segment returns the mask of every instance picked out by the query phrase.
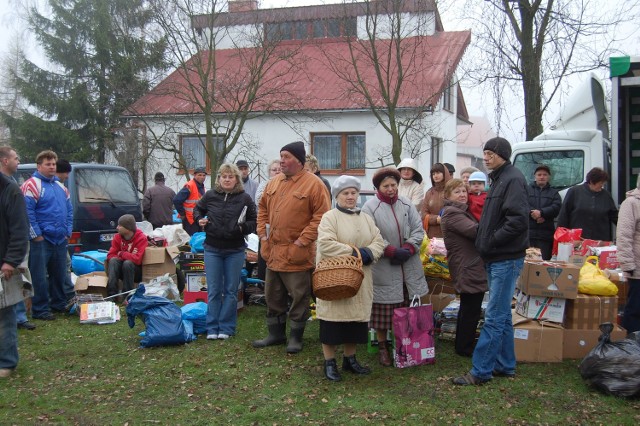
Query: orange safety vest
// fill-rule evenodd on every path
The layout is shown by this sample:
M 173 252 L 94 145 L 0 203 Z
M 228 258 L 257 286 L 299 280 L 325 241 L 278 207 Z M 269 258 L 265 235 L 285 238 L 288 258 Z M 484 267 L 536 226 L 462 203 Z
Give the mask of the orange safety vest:
M 193 212 L 197 201 L 201 198 L 201 196 L 196 183 L 194 179 L 192 179 L 184 185 L 189 188 L 190 193 L 188 198 L 184 201 L 183 205 L 185 212 L 185 216 L 189 224 L 193 224 L 194 222 Z

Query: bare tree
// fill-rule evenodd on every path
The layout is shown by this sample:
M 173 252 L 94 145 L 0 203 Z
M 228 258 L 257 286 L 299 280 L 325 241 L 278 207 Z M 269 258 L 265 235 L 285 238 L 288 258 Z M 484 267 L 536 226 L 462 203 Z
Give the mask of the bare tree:
M 433 136 L 438 136 L 440 123 L 435 123 L 432 116 L 443 94 L 456 89 L 455 71 L 462 53 L 471 40 L 469 31 L 432 35 L 437 31 L 442 31 L 435 0 L 367 0 L 357 4 L 364 9 L 362 24 L 347 40 L 348 50 L 345 54 L 320 47 L 326 56 L 327 64 L 343 83 L 344 95 L 364 103 L 391 137 L 392 143 L 389 148 L 376 153 L 375 167 L 392 163 L 399 164 L 404 151 L 414 157 L 432 147 Z M 444 47 L 447 54 L 435 57 L 428 54 L 434 49 Z M 351 2 L 344 1 L 345 15 Z
M 237 14 L 225 13 L 227 0 L 160 0 L 152 2 L 157 22 L 168 40 L 170 60 L 176 70 L 149 94 L 130 107 L 128 114 L 163 129 L 150 135 L 163 136 L 154 141 L 158 148 L 172 153 L 179 167 L 188 175 L 190 160 L 184 157 L 176 135 L 188 133 L 199 138 L 205 150 L 210 170 L 215 171 L 231 152 L 254 151 L 256 142 L 242 132 L 247 121 L 274 110 L 291 110 L 297 107 L 295 98 L 287 88 L 299 78 L 295 71 L 302 58 L 296 58 L 297 46 L 281 46 L 276 39 L 268 38 L 260 22 L 236 22 Z M 182 109 L 175 109 L 158 113 L 157 106 L 160 99 L 171 99 L 172 103 L 182 105 Z
M 637 1 L 613 1 L 606 4 L 600 1 L 590 0 L 486 0 L 480 5 L 473 1 L 468 1 L 465 6 L 475 36 L 471 60 L 466 66 L 475 85 L 491 83 L 496 100 L 498 116 L 508 108 L 513 111 L 513 105 L 506 106 L 500 103 L 505 90 L 511 90 L 523 99 L 526 139 L 530 140 L 543 131 L 543 114 L 559 93 L 566 78 L 574 74 L 607 67 L 609 56 L 615 53 L 613 45 L 621 40 L 617 29 L 623 24 L 638 19 L 639 5 Z

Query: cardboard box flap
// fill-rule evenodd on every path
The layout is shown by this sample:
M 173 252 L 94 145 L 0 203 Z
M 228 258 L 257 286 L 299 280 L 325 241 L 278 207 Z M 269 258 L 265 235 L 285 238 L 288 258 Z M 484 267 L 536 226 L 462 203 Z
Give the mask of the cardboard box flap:
M 105 288 L 106 290 L 108 279 L 104 272 L 93 272 L 88 274 L 82 275 L 77 277 L 74 287 L 75 291 L 87 291 L 90 287 L 97 288 Z

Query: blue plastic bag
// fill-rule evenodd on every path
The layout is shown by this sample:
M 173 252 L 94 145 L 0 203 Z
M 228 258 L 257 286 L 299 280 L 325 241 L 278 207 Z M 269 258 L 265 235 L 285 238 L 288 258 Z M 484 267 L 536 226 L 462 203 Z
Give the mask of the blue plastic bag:
M 182 313 L 182 319 L 189 321 L 193 323 L 193 334 L 203 334 L 207 332 L 206 323 L 206 318 L 208 310 L 207 304 L 203 302 L 196 302 L 184 305 L 181 309 Z
M 135 324 L 135 317 L 139 315 L 141 316 L 146 328 L 145 335 L 140 342 L 140 346 L 144 348 L 158 346 L 180 345 L 194 340 L 193 334 L 189 334 L 185 329 L 182 320 L 182 313 L 179 307 L 169 300 L 163 297 L 153 296 L 144 296 L 145 288 L 143 284 L 141 284 L 131 298 L 126 308 L 129 328 L 133 328 Z
M 206 236 L 206 232 L 197 232 L 192 235 L 192 236 L 190 240 L 191 251 L 194 253 L 203 253 L 204 251 L 204 244 Z

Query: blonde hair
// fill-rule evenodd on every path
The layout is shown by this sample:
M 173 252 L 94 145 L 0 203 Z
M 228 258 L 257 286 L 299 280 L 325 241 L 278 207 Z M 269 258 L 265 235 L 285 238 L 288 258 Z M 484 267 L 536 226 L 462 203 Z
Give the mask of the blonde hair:
M 239 169 L 235 164 L 231 163 L 224 163 L 219 167 L 217 175 L 217 182 L 223 173 L 230 173 L 235 176 L 237 181 L 236 186 L 240 185 L 239 188 L 244 189 L 243 186 L 242 177 L 241 173 Z
M 310 168 L 315 170 L 319 170 L 319 163 L 317 157 L 311 154 L 307 154 L 306 157 L 306 164 L 308 164 Z
M 458 178 L 453 178 L 448 181 L 445 185 L 444 190 L 444 197 L 448 199 L 453 192 L 453 191 L 459 187 L 463 187 L 467 188 L 463 180 Z

